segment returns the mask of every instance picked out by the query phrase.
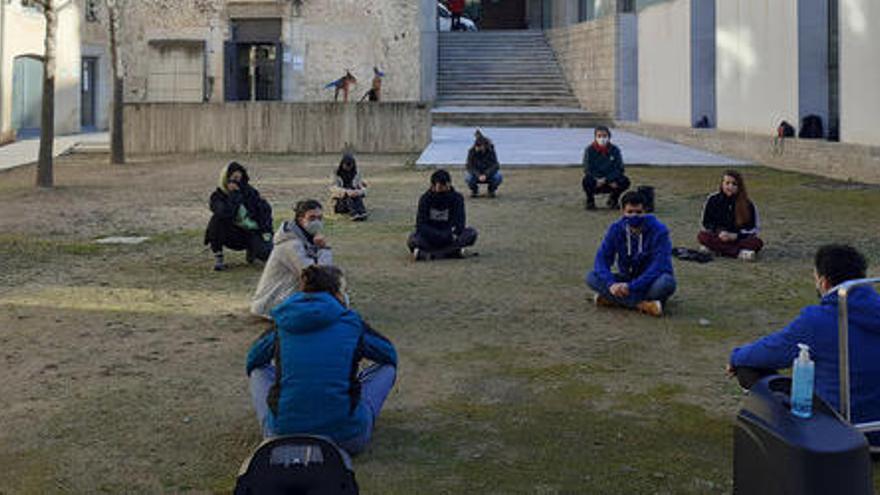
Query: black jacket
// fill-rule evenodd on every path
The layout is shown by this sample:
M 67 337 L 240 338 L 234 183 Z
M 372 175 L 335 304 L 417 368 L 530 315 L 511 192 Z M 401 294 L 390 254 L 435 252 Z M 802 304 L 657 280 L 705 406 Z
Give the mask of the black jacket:
M 211 228 L 218 222 L 231 223 L 235 221 L 236 214 L 240 206 L 244 205 L 248 212 L 249 217 L 257 223 L 258 227 L 257 233 L 273 233 L 272 209 L 268 202 L 261 197 L 257 190 L 243 182 L 238 191 L 225 192 L 218 187 L 211 195 L 209 201 L 209 206 L 213 214 L 206 235 L 206 244 L 212 235 Z
M 755 235 L 759 232 L 759 220 L 757 210 L 753 203 L 749 202 L 751 217 L 750 221 L 744 225 L 737 227 L 735 221 L 735 209 L 736 199 L 727 196 L 720 191 L 709 195 L 703 207 L 702 226 L 705 230 L 715 233 L 725 231 L 737 234 L 739 238 L 743 238 Z
M 416 222 L 416 230 L 419 234 L 429 238 L 436 242 L 442 240 L 451 241 L 454 235 L 460 235 L 465 228 L 466 218 L 464 199 L 462 195 L 454 190 L 444 193 L 435 193 L 429 190 L 420 197 Z
M 496 153 L 493 145 L 489 145 L 483 152 L 478 153 L 473 146 L 469 150 L 466 167 L 468 172 L 475 176 L 484 175 L 490 177 L 494 176 L 499 170 L 499 165 Z
M 621 179 L 624 175 L 625 168 L 621 152 L 619 148 L 610 142 L 607 146 L 608 150 L 607 156 L 601 152 L 592 144 L 585 149 L 582 164 L 585 169 L 585 174 L 589 175 L 597 179 L 605 179 L 609 182 L 613 182 Z

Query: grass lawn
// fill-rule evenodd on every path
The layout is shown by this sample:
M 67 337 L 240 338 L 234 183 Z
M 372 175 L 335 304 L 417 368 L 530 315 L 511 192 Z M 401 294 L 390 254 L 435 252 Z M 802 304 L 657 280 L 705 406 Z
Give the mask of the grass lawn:
M 371 448 L 354 462 L 364 494 L 465 493 L 494 494 L 711 494 L 732 492 L 732 422 L 744 395 L 722 372 L 731 348 L 783 325 L 814 299 L 811 258 L 820 243 L 850 242 L 880 264 L 879 189 L 762 168 L 745 169 L 747 185 L 760 211 L 766 248 L 757 264 L 722 259 L 705 265 L 674 262 L 680 286 L 662 319 L 593 306 L 582 279 L 614 211 L 584 212 L 579 169 L 507 170 L 498 199 L 467 199 L 468 223 L 480 231 L 476 259 L 413 264 L 404 245 L 430 172 L 408 168 L 411 156 L 361 156 L 360 164 L 372 189 L 366 203 L 373 214 L 366 224 L 331 218 L 326 229 L 338 263 L 348 274 L 353 304 L 373 325 L 394 340 L 401 358 L 399 380 L 382 413 Z M 245 264 L 244 253 L 228 253 L 229 272 L 212 273 L 212 257 L 202 244 L 208 197 L 228 156 L 140 158 L 123 167 L 106 166 L 104 157 L 72 156 L 57 162 L 55 191 L 33 189 L 34 169 L 27 167 L 0 174 L 0 426 L 0 493 L 229 493 L 241 462 L 260 440 L 247 389 L 243 359 L 250 343 L 266 326 L 246 313 L 261 268 Z M 656 186 L 658 216 L 671 227 L 674 244 L 694 247 L 702 201 L 717 186 L 720 170 L 700 168 L 630 168 L 633 183 Z M 257 188 L 274 204 L 276 221 L 290 217 L 293 202 L 312 196 L 324 201 L 336 156 L 254 156 L 245 159 Z M 103 246 L 91 241 L 108 235 L 147 235 L 152 239 L 138 246 Z

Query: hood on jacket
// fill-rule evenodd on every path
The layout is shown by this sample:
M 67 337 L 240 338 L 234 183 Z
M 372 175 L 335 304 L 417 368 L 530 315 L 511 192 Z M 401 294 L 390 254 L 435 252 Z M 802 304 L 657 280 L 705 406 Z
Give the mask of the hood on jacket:
M 300 227 L 293 221 L 284 221 L 274 234 L 273 243 L 277 245 L 297 239 L 308 242 L 308 239 Z
M 334 296 L 326 292 L 309 293 L 297 292 L 289 297 L 271 311 L 271 316 L 280 330 L 295 333 L 308 333 L 318 331 L 327 327 L 342 317 L 349 309 L 345 308 Z
M 639 233 L 632 232 L 627 226 L 623 217 L 618 220 L 611 226 L 616 235 L 622 235 L 626 240 L 626 247 L 628 257 L 640 255 L 644 250 L 645 239 L 659 233 L 668 232 L 668 228 L 653 215 L 649 214 L 645 214 L 643 223 Z M 633 253 L 631 239 L 637 239 L 637 244 L 635 252 Z
M 218 180 L 218 188 L 225 194 L 229 193 L 227 186 L 229 176 L 236 171 L 240 171 L 242 175 L 241 184 L 249 184 L 249 176 L 246 169 L 240 164 L 233 161 L 222 168 Z
M 880 307 L 880 296 L 874 288 L 870 286 L 861 286 L 850 290 L 847 297 L 848 311 L 848 315 L 851 326 L 856 326 L 867 332 L 880 334 L 880 325 L 877 324 L 878 318 L 875 308 Z M 838 291 L 839 285 L 828 291 L 821 299 L 820 306 L 833 306 L 837 312 L 839 300 Z

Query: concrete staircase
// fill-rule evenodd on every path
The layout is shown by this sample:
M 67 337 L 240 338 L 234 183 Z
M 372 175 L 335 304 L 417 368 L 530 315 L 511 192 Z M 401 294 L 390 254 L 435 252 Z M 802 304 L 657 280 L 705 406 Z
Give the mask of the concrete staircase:
M 452 32 L 440 34 L 439 50 L 438 95 L 433 116 L 435 125 L 495 126 L 508 127 L 590 127 L 608 120 L 603 116 L 582 110 L 577 99 L 569 87 L 552 49 L 541 31 L 537 30 L 513 31 Z

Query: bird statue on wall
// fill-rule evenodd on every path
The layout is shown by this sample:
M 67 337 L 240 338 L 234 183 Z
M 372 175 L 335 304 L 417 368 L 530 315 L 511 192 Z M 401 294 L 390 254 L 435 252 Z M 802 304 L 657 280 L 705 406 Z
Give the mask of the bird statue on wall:
M 371 85 L 371 89 L 367 91 L 359 101 L 361 102 L 366 99 L 371 102 L 378 102 L 381 98 L 381 93 L 382 81 L 385 75 L 386 74 L 374 66 L 373 69 L 374 76 Z
M 357 79 L 352 75 L 350 71 L 346 70 L 344 76 L 334 81 L 327 84 L 324 88 L 326 89 L 335 88 L 334 97 L 334 101 L 338 101 L 340 90 L 343 94 L 343 102 L 348 102 L 350 87 L 351 86 L 357 83 Z

